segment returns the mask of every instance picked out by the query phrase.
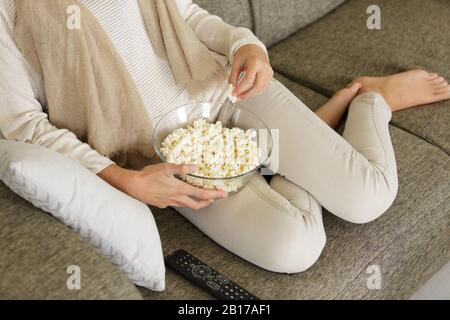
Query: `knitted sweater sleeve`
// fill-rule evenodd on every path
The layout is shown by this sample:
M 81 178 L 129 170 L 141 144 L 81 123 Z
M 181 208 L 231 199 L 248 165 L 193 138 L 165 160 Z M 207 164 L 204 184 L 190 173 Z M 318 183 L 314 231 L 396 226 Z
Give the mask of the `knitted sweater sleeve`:
M 209 13 L 190 0 L 177 0 L 177 4 L 183 16 L 199 38 L 209 49 L 219 53 L 228 57 L 229 61 L 232 62 L 234 55 L 238 49 L 245 45 L 252 44 L 256 45 L 262 48 L 267 54 L 267 50 L 265 46 L 249 29 L 241 27 L 235 27 L 226 23 L 219 17 Z
M 88 145 L 82 142 L 70 131 L 58 128 L 52 125 L 37 98 L 38 94 L 35 84 L 35 75 L 17 47 L 13 37 L 13 28 L 16 14 L 15 9 L 15 0 L 1 0 L 0 5 L 0 139 L 14 140 L 46 147 L 72 158 L 94 173 L 98 173 L 114 162 L 99 154 Z

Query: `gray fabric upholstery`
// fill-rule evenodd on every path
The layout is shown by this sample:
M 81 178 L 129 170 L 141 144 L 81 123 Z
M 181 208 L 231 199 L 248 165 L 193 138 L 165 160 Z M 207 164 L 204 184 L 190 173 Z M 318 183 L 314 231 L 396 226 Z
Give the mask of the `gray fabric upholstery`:
M 391 131 L 399 169 L 399 195 L 390 210 L 378 220 L 366 225 L 353 225 L 324 212 L 324 220 L 328 241 L 320 260 L 307 272 L 293 275 L 275 274 L 258 268 L 218 246 L 172 209 L 152 209 L 159 228 L 165 254 L 181 247 L 191 252 L 262 298 L 271 299 L 294 299 L 407 298 L 450 259 L 450 157 L 449 102 L 394 114 Z M 448 55 L 448 43 L 450 6 L 446 0 L 430 0 L 425 4 L 420 0 L 377 1 L 382 10 L 382 31 L 368 31 L 366 25 L 368 0 L 349 0 L 335 11 L 272 48 L 271 58 L 275 68 L 288 78 L 277 74 L 277 78 L 314 111 L 328 99 L 317 91 L 329 95 L 357 76 L 393 73 L 413 67 L 424 67 L 450 77 L 450 61 Z M 120 271 L 52 217 L 34 208 L 0 184 L 0 299 L 22 298 L 41 299 L 137 299 L 143 298 Z M 341 0 L 193 0 L 201 6 L 232 24 L 253 29 L 268 45 L 278 42 L 304 26 L 313 22 L 340 4 Z M 138 287 L 145 299 L 210 299 L 209 295 L 168 269 L 166 292 L 157 293 Z M 73 264 L 80 265 L 82 272 L 82 291 L 66 290 L 66 267 Z M 371 265 L 379 265 L 382 275 L 382 290 L 368 290 L 366 269 Z
M 138 291 L 119 270 L 98 254 L 86 243 L 80 239 L 71 231 L 49 215 L 35 208 L 24 200 L 14 194 L 4 185 L 0 181 L 0 299 L 143 299 Z M 81 290 L 68 290 L 66 284 L 67 280 L 70 275 L 66 273 L 67 266 L 78 265 L 81 270 Z
M 381 0 L 376 3 L 381 7 L 382 17 L 381 30 L 368 30 L 366 23 L 367 16 L 366 9 L 374 1 L 366 0 L 350 0 L 319 21 L 272 48 L 270 54 L 274 68 L 290 78 L 309 85 L 313 84 L 333 92 L 343 87 L 354 78 L 363 75 L 385 75 L 420 67 L 442 74 L 446 79 L 450 78 L 450 63 L 448 34 L 450 34 L 450 25 L 447 20 L 450 15 L 450 4 L 446 1 L 427 1 L 425 6 L 421 0 L 401 0 L 395 1 Z M 423 138 L 450 153 L 450 100 L 424 108 L 411 109 L 394 114 L 392 124 Z
M 398 163 L 400 188 L 398 197 L 391 209 L 378 220 L 366 225 L 354 225 L 343 221 L 328 213 L 324 213 L 324 221 L 327 234 L 327 244 L 321 258 L 311 269 L 304 273 L 291 275 L 275 274 L 256 267 L 225 250 L 210 240 L 182 217 L 171 209 L 161 210 L 153 209 L 160 231 L 164 250 L 166 254 L 183 247 L 262 298 L 269 299 L 330 299 L 407 298 L 435 272 L 450 259 L 449 247 L 450 219 L 449 210 L 450 158 L 440 149 L 398 128 L 390 127 Z M 209 299 L 208 295 L 169 270 L 167 276 L 167 290 L 163 293 L 156 293 L 140 288 L 145 299 Z M 319 106 L 327 99 L 288 80 L 278 76 L 294 92 L 300 96 L 307 105 Z M 366 286 L 367 277 L 366 270 L 369 265 L 379 265 L 382 273 L 382 290 L 369 290 Z
M 347 0 L 276 0 L 278 1 L 268 0 L 194 0 L 198 5 L 212 13 L 221 17 L 227 22 L 235 26 L 240 26 L 250 28 L 268 47 L 284 39 L 295 32 L 319 19 Z
M 254 29 L 253 20 L 253 16 L 249 0 L 225 0 L 227 1 L 219 0 L 194 0 L 195 3 L 212 14 L 220 16 L 224 21 L 234 26 L 245 27 L 253 31 Z
M 268 47 L 284 39 L 293 33 L 317 20 L 344 2 L 346 0 L 275 0 L 252 0 L 255 17 L 255 33 Z

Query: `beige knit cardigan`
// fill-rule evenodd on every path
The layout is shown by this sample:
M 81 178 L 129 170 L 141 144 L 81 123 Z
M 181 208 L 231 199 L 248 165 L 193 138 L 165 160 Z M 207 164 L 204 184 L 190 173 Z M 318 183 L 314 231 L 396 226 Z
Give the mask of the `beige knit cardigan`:
M 16 0 L 17 17 L 14 35 L 16 43 L 34 70 L 43 80 L 47 94 L 49 119 L 56 127 L 68 129 L 104 156 L 121 158 L 125 155 L 138 153 L 150 158 L 155 154 L 151 145 L 152 125 L 136 86 L 118 53 L 94 16 L 78 0 Z M 178 84 L 186 88 L 193 97 L 225 80 L 226 74 L 225 70 L 213 57 L 207 47 L 202 44 L 193 31 L 181 16 L 174 0 L 138 0 L 150 38 L 158 56 L 168 61 Z M 80 28 L 69 27 L 67 11 L 74 6 L 79 9 Z

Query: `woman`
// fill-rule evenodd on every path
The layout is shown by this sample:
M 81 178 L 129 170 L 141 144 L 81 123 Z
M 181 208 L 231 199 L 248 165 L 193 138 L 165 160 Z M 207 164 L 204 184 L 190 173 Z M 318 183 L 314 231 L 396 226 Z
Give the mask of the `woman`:
M 357 79 L 338 93 L 314 114 L 280 83 L 272 79 L 273 73 L 264 45 L 248 30 L 227 25 L 220 18 L 210 15 L 189 0 L 177 0 L 176 4 L 180 14 L 201 42 L 211 50 L 226 56 L 233 65 L 229 82 L 235 86 L 234 94 L 240 101 L 240 107 L 253 110 L 272 128 L 280 130 L 280 173 L 268 183 L 257 175 L 241 193 L 229 198 L 225 192 L 198 189 L 175 178 L 174 174 L 189 173 L 196 169 L 191 166 L 160 164 L 146 166 L 141 171 L 122 168 L 81 140 L 63 126 L 59 128 L 51 124 L 47 115 L 47 98 L 52 98 L 53 92 L 45 89 L 51 85 L 36 74 L 16 41 L 16 4 L 27 2 L 19 0 L 1 0 L 2 12 L 0 23 L 0 132 L 3 138 L 41 145 L 71 157 L 113 186 L 135 198 L 151 205 L 162 208 L 173 206 L 210 237 L 234 253 L 263 268 L 278 272 L 300 272 L 310 267 L 319 257 L 325 243 L 321 212 L 322 206 L 342 219 L 355 223 L 367 223 L 377 218 L 387 210 L 395 199 L 397 191 L 396 163 L 388 128 L 391 112 L 450 98 L 450 85 L 437 74 L 416 70 L 382 78 L 365 77 Z M 124 1 L 116 0 L 103 1 L 79 0 L 83 15 L 92 14 L 108 37 L 130 75 L 152 123 L 168 110 L 192 101 L 186 89 L 177 84 L 171 65 L 159 56 L 145 26 L 142 9 L 137 0 Z M 341 138 L 334 130 L 350 104 L 349 114 L 344 134 Z M 217 101 L 221 88 L 210 88 L 203 93 L 203 100 Z M 236 80 L 242 71 L 246 72 L 245 77 L 238 85 Z

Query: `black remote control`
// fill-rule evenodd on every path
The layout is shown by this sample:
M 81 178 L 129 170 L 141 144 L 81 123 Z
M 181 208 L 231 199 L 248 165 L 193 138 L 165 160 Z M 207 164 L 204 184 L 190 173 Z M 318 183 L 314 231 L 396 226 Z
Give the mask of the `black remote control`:
M 259 300 L 258 298 L 242 288 L 238 285 L 230 280 L 184 250 L 178 250 L 165 258 L 166 264 L 174 270 L 201 288 L 209 292 L 213 296 L 221 300 Z

